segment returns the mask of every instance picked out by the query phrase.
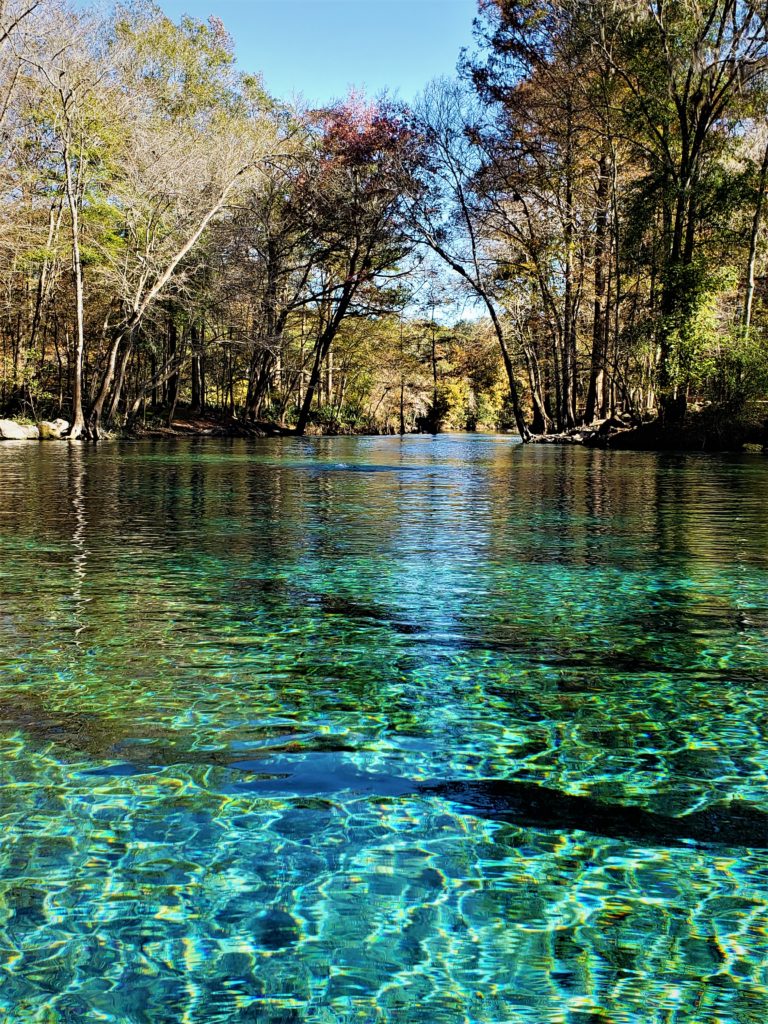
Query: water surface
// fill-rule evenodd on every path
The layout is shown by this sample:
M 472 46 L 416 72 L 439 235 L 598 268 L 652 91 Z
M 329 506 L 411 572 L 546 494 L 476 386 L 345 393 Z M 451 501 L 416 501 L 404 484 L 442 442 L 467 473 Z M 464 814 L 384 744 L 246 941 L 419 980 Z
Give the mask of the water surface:
M 740 800 L 768 811 L 768 461 L 760 457 L 670 456 L 522 447 L 506 437 L 446 436 L 368 439 L 146 442 L 98 446 L 6 443 L 0 448 L 0 1019 L 24 1022 L 170 1022 L 526 1024 L 613 1022 L 763 1024 L 768 1017 L 768 851 L 752 846 L 640 840 L 495 817 L 428 787 L 436 781 L 511 780 L 674 817 Z

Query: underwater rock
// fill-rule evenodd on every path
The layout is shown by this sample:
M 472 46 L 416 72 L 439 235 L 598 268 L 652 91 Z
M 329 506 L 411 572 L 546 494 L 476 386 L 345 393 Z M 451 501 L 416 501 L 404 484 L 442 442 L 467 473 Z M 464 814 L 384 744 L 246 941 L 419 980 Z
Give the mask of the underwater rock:
M 286 949 L 297 944 L 301 937 L 301 929 L 298 921 L 287 912 L 279 908 L 271 908 L 256 918 L 253 923 L 254 940 L 260 947 L 273 952 Z

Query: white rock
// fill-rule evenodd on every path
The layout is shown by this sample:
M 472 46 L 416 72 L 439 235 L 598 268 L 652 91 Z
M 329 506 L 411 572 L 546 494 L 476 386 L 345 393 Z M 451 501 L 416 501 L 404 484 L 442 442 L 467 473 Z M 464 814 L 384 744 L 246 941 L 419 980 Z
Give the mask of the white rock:
M 0 422 L 0 439 L 12 440 L 39 439 L 39 434 L 38 427 L 34 425 L 24 425 L 11 420 L 6 420 L 2 419 Z
M 61 439 L 68 431 L 70 427 L 69 422 L 60 418 L 53 421 L 43 421 L 38 424 L 39 432 L 40 439 Z

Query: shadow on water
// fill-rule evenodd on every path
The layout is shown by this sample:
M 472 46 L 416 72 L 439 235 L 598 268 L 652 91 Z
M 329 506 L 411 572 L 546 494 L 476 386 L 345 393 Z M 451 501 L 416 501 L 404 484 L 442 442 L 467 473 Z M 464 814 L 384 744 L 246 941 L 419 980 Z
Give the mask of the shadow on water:
M 282 754 L 313 752 L 343 753 L 357 750 L 335 736 L 299 734 L 294 727 L 273 725 L 256 736 L 253 747 L 240 749 L 236 754 L 227 749 L 200 749 L 179 743 L 179 733 L 171 729 L 163 729 L 142 723 L 140 739 L 130 732 L 121 732 L 117 723 L 94 712 L 52 710 L 30 690 L 16 693 L 3 693 L 0 699 L 0 732 L 7 735 L 19 730 L 38 744 L 52 744 L 68 758 L 81 757 L 96 760 L 127 758 L 137 766 L 163 768 L 176 764 L 194 764 L 227 766 L 247 758 L 261 758 Z
M 363 603 L 340 594 L 327 594 L 302 590 L 283 581 L 265 580 L 260 582 L 265 592 L 305 607 L 317 607 L 326 615 L 388 630 L 396 634 L 409 637 L 410 642 L 453 651 L 478 651 L 504 655 L 522 655 L 530 663 L 545 662 L 555 664 L 560 669 L 589 667 L 594 671 L 604 668 L 617 672 L 643 673 L 664 670 L 664 660 L 659 657 L 651 657 L 633 650 L 610 649 L 602 658 L 595 650 L 575 652 L 565 644 L 560 645 L 549 642 L 545 651 L 541 649 L 541 636 L 528 637 L 521 633 L 517 638 L 497 637 L 488 632 L 477 635 L 461 632 L 440 634 L 397 616 L 388 608 L 371 603 Z M 746 673 L 736 676 L 732 669 L 698 668 L 691 672 L 701 679 L 740 681 L 751 685 L 768 684 L 768 673 Z M 707 622 L 709 628 L 733 625 L 733 614 L 726 609 L 719 615 L 708 613 Z M 657 613 L 647 621 L 635 616 L 633 621 L 640 627 L 659 624 L 661 614 Z M 673 601 L 661 590 L 658 596 L 670 606 Z M 757 618 L 760 610 L 756 611 L 749 622 Z M 739 628 L 745 628 L 740 620 Z
M 172 730 L 144 730 L 140 744 L 95 713 L 52 711 L 32 693 L 6 694 L 0 700 L 0 731 L 9 732 L 20 730 L 37 743 L 54 745 L 63 755 L 120 761 L 88 770 L 89 775 L 138 774 L 179 764 L 214 765 L 248 773 L 254 780 L 247 785 L 250 792 L 293 794 L 308 785 L 312 794 L 329 796 L 348 791 L 379 798 L 421 795 L 443 798 L 474 815 L 536 829 L 583 832 L 653 846 L 677 846 L 691 841 L 708 846 L 768 848 L 768 814 L 740 800 L 679 816 L 659 814 L 634 805 L 610 803 L 526 782 L 496 779 L 418 781 L 358 770 L 335 758 L 324 764 L 316 755 L 336 755 L 358 751 L 330 736 L 296 736 L 295 731 L 273 727 L 264 731 L 264 746 L 237 750 L 198 750 L 179 744 Z
M 670 846 L 692 841 L 706 845 L 720 845 L 768 849 L 768 814 L 742 801 L 719 804 L 703 810 L 679 816 L 662 815 L 636 806 L 603 802 L 584 796 L 578 796 L 530 783 L 485 779 L 481 780 L 427 783 L 418 787 L 420 793 L 433 793 L 467 807 L 480 816 L 537 828 L 584 832 L 651 845 Z

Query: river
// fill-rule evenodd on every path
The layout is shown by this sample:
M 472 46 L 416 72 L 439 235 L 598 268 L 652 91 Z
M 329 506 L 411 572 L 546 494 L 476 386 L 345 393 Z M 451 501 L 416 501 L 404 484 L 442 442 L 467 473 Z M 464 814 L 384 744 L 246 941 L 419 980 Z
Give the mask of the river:
M 0 1017 L 16 1022 L 340 1024 L 560 1024 L 706 1022 L 764 1024 L 768 1009 L 768 830 L 699 836 L 679 823 L 699 813 L 768 808 L 768 460 L 759 456 L 661 455 L 522 446 L 504 436 L 445 435 L 439 437 L 165 441 L 100 444 L 3 442 L 0 462 Z

